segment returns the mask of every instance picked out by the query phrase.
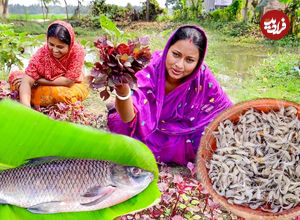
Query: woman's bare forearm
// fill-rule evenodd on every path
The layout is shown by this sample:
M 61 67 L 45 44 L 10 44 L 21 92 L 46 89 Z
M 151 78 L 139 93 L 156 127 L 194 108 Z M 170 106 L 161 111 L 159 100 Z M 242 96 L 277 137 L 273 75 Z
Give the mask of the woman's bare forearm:
M 28 75 L 24 75 L 24 78 L 23 76 L 19 91 L 20 95 L 20 102 L 24 105 L 28 107 L 31 107 L 31 88 L 35 82 L 35 80 L 29 76 Z
M 62 77 L 64 76 L 60 77 L 52 81 L 48 80 L 44 78 L 41 78 L 37 80 L 37 82 L 39 85 L 50 86 L 64 86 L 68 87 L 72 86 L 75 82 L 72 80 L 66 77 Z
M 124 123 L 126 123 L 130 122 L 134 119 L 135 115 L 133 103 L 131 97 L 125 100 L 120 100 L 117 96 L 116 98 L 116 109 L 120 116 L 120 117 Z M 118 86 L 116 87 L 116 91 L 119 96 L 124 97 L 125 97 L 131 92 L 128 84 L 123 84 L 125 85 Z

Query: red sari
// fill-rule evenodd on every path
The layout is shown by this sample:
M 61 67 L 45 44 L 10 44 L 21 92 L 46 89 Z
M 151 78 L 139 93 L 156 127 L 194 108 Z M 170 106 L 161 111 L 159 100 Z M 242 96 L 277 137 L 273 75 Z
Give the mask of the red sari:
M 63 76 L 72 80 L 76 83 L 71 87 L 59 86 L 39 86 L 32 88 L 32 98 L 31 100 L 32 104 L 45 106 L 59 102 L 73 102 L 78 100 L 81 101 L 87 97 L 88 93 L 88 88 L 87 84 L 82 82 L 84 78 L 84 74 L 82 70 L 84 63 L 85 51 L 81 44 L 75 41 L 75 34 L 73 29 L 69 23 L 62 21 L 56 21 L 51 23 L 49 27 L 53 24 L 59 24 L 65 27 L 69 32 L 71 39 L 68 52 L 62 58 L 58 59 L 54 57 L 48 47 L 48 43 L 44 44 L 32 57 L 25 71 L 26 74 L 36 80 L 43 78 L 51 81 Z M 24 74 L 24 71 L 15 71 L 10 74 L 10 84 L 16 75 Z

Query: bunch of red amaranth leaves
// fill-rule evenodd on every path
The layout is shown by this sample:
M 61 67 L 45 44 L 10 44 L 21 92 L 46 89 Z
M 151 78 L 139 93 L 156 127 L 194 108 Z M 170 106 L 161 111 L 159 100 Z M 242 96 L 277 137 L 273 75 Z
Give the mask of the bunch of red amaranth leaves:
M 114 45 L 111 41 L 109 41 L 106 35 L 101 36 L 95 44 L 94 42 L 95 47 L 99 49 L 100 62 L 96 62 L 91 72 L 90 79 L 90 83 L 92 88 L 97 89 L 105 87 L 100 93 L 100 97 L 105 100 L 110 97 L 109 90 L 111 93 L 114 89 L 116 84 L 123 83 L 128 83 L 132 89 L 135 84 L 136 84 L 137 80 L 135 73 L 142 69 L 149 63 L 151 56 L 150 50 L 147 45 L 149 44 L 150 38 L 149 36 L 140 37 L 133 40 L 128 40 L 127 44 L 122 43 Z

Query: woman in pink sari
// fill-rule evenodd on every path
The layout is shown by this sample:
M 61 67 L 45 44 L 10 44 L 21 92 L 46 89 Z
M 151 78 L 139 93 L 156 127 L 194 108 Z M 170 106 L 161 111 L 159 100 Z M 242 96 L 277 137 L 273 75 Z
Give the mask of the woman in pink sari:
M 145 143 L 151 150 L 159 161 L 166 162 L 173 162 L 178 164 L 185 165 L 190 161 L 194 161 L 201 138 L 206 126 L 222 111 L 232 105 L 232 103 L 216 80 L 204 61 L 207 49 L 207 38 L 205 32 L 197 26 L 188 25 L 181 27 L 172 35 L 163 51 L 155 51 L 152 55 L 151 63 L 145 68 L 136 74 L 137 78 L 138 89 L 130 91 L 129 85 L 125 84 L 116 86 L 116 101 L 115 108 L 110 109 L 108 117 L 108 125 L 111 131 L 117 133 L 127 135 L 135 138 Z
M 48 27 L 47 36 L 47 43 L 42 46 L 32 57 L 27 68 L 26 67 L 25 74 L 21 71 L 16 71 L 10 74 L 10 83 L 13 89 L 19 89 L 20 102 L 26 106 L 30 107 L 32 104 L 44 106 L 58 102 L 65 102 L 70 103 L 78 100 L 82 101 L 88 94 L 88 86 L 86 83 L 82 83 L 84 76 L 82 69 L 84 64 L 85 50 L 78 42 L 75 42 L 75 34 L 73 29 L 70 24 L 63 21 L 55 21 Z

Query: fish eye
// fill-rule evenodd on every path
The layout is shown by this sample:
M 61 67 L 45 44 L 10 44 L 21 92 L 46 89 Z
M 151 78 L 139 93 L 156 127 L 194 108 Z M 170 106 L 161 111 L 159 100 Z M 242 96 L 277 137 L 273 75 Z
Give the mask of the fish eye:
M 134 176 L 138 176 L 141 172 L 141 169 L 140 169 L 136 167 L 132 167 L 130 170 L 131 172 Z

